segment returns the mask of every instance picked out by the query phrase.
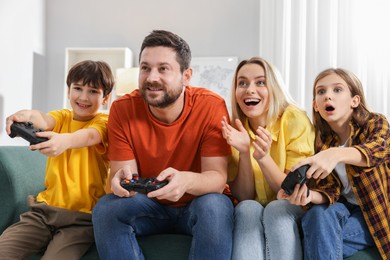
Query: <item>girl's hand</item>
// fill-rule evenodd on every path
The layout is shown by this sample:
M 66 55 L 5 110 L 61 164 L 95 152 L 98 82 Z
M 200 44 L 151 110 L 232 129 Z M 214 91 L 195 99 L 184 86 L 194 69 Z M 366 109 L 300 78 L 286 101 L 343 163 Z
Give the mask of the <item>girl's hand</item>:
M 326 178 L 333 170 L 340 161 L 340 157 L 337 152 L 336 152 L 338 148 L 329 148 L 318 153 L 310 157 L 306 158 L 302 160 L 292 167 L 291 172 L 303 165 L 308 164 L 311 165 L 306 174 L 307 178 L 322 179 Z
M 222 133 L 228 144 L 232 146 L 240 152 L 242 153 L 249 152 L 250 148 L 250 139 L 249 135 L 247 131 L 244 127 L 239 119 L 236 119 L 235 122 L 237 126 L 238 130 L 231 126 L 227 121 L 226 117 L 223 117 L 222 124 Z
M 257 136 L 256 134 L 256 139 L 253 143 L 255 150 L 253 154 L 253 156 L 257 161 L 262 159 L 263 158 L 268 154 L 272 143 L 272 137 L 270 133 L 264 128 L 259 126 L 257 130 L 256 129 Z

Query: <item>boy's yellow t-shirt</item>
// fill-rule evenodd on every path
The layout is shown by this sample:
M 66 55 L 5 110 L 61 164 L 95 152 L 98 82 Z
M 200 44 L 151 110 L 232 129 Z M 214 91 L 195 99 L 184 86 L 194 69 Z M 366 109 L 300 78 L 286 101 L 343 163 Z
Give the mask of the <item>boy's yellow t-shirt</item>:
M 71 133 L 81 129 L 90 128 L 94 128 L 98 130 L 102 138 L 102 142 L 98 145 L 76 149 L 68 149 L 58 156 L 52 157 L 48 157 L 46 167 L 45 190 L 39 193 L 37 197 L 37 202 L 44 202 L 51 206 L 83 212 L 90 213 L 95 205 L 98 199 L 105 194 L 104 188 L 107 177 L 109 162 L 106 154 L 107 146 L 107 125 L 108 115 L 99 113 L 92 120 L 84 122 L 73 120 L 73 111 L 66 109 L 54 111 L 48 113 L 56 120 L 56 125 L 52 131 L 59 133 Z

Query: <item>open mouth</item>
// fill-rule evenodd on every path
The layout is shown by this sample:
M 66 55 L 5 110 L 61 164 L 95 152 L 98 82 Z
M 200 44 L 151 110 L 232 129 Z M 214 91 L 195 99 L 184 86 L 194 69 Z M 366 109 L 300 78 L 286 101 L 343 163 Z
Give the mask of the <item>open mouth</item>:
M 245 105 L 250 106 L 254 106 L 260 103 L 261 100 L 259 99 L 245 99 L 244 101 Z
M 329 112 L 336 110 L 335 109 L 333 106 L 329 105 L 330 106 L 326 106 L 325 110 Z

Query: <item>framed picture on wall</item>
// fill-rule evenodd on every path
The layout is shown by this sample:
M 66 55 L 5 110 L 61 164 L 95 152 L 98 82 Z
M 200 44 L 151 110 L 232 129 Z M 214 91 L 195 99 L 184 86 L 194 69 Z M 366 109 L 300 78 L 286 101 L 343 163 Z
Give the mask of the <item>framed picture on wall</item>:
M 229 113 L 231 113 L 231 89 L 234 72 L 238 63 L 238 57 L 193 57 L 192 60 L 191 66 L 193 70 L 193 73 L 191 81 L 192 86 L 207 88 L 223 97 L 225 100 Z

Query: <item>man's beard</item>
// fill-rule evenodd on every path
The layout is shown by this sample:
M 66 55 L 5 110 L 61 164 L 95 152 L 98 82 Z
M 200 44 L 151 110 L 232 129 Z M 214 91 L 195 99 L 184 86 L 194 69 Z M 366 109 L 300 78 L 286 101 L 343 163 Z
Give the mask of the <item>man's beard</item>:
M 183 86 L 181 82 L 181 88 L 176 88 L 170 91 L 166 91 L 166 90 L 161 84 L 155 83 L 144 83 L 142 89 L 141 87 L 140 92 L 142 96 L 148 105 L 158 108 L 165 108 L 174 103 L 180 96 L 183 90 Z M 145 89 L 149 88 L 147 87 L 156 87 L 161 89 L 164 93 L 163 97 L 159 99 L 149 99 L 147 95 Z

